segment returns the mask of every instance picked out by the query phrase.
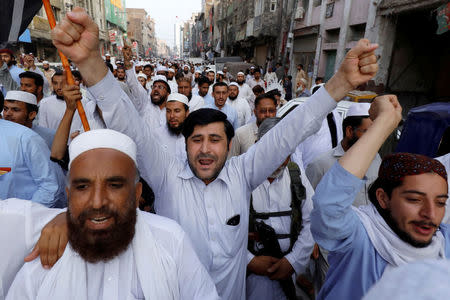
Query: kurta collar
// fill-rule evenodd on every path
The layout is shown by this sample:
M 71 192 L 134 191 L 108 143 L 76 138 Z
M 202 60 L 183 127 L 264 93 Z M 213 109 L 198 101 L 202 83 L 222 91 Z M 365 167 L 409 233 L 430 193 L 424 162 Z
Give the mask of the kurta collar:
M 345 153 L 345 152 L 341 144 L 342 143 L 338 143 L 338 144 L 333 150 L 333 156 L 336 157 L 342 157 Z
M 188 160 L 186 159 L 184 168 L 178 173 L 178 177 L 187 180 L 194 178 L 196 178 L 199 180 L 195 175 L 191 169 L 189 165 Z M 213 182 L 218 181 L 216 180 L 221 180 L 228 185 L 229 185 L 229 181 L 227 176 L 226 176 L 228 161 L 227 161 L 218 176 Z

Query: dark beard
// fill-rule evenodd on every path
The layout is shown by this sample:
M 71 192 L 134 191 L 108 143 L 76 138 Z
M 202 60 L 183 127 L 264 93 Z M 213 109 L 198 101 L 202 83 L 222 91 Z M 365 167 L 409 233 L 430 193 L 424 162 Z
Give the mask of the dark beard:
M 406 232 L 401 229 L 396 221 L 392 216 L 391 211 L 388 209 L 379 209 L 378 211 L 383 218 L 389 226 L 400 239 L 416 248 L 424 248 L 430 245 L 432 241 L 431 239 L 427 242 L 421 242 L 416 240 L 410 235 Z
M 229 95 L 229 99 L 232 100 L 233 100 L 237 99 L 237 95 L 236 97 L 230 96 L 232 95 Z
M 64 96 L 60 96 L 55 93 L 56 98 L 59 100 L 64 100 Z
M 154 100 L 152 96 L 151 98 L 151 102 L 155 105 L 159 106 L 166 101 L 166 98 L 162 97 L 161 97 L 159 101 Z
M 358 140 L 358 137 L 355 135 L 351 136 L 353 137 L 348 141 L 348 148 L 352 147 Z
M 246 80 L 240 81 L 239 80 L 236 82 L 240 85 L 244 85 L 243 84 L 245 81 Z
M 183 130 L 184 122 L 180 123 L 181 124 L 177 127 L 171 127 L 169 123 L 167 121 L 167 125 L 169 132 L 170 133 L 174 135 L 178 135 L 181 134 L 182 130 Z
M 190 72 L 188 71 L 183 71 L 184 74 L 188 74 Z
M 135 233 L 136 218 L 136 211 L 131 202 L 123 216 L 114 211 L 111 211 L 105 206 L 99 209 L 89 209 L 82 212 L 77 220 L 73 220 L 70 210 L 67 211 L 68 239 L 71 246 L 83 259 L 91 263 L 95 263 L 101 261 L 105 262 L 114 258 L 127 249 L 133 238 Z M 109 215 L 114 218 L 115 222 L 109 229 L 103 230 L 98 230 L 94 231 L 84 227 L 85 222 L 91 216 L 99 213 Z

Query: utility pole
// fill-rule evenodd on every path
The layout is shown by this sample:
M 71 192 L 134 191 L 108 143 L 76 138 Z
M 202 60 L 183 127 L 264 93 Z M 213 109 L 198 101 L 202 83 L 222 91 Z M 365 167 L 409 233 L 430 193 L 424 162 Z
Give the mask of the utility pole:
M 287 53 L 289 50 L 289 61 L 291 62 L 293 58 L 294 34 L 293 36 L 293 33 L 296 13 L 298 6 L 298 4 L 300 0 L 294 0 L 294 6 L 292 11 L 291 16 L 289 31 L 286 46 L 286 50 L 283 55 L 282 67 L 285 69 L 287 61 Z M 291 71 L 289 67 L 288 74 Z

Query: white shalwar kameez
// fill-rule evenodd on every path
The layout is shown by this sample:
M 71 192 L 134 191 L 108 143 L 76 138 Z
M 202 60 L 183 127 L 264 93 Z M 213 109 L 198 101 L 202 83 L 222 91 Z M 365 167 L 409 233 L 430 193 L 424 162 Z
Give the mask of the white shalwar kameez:
M 238 96 L 239 97 L 234 100 L 232 100 L 228 98 L 226 102 L 236 110 L 238 118 L 238 127 L 234 129 L 236 129 L 242 126 L 243 126 L 249 122 L 251 118 L 251 110 L 249 105 L 247 101 L 244 99 Z
M 324 88 L 315 93 L 305 104 L 294 110 L 243 155 L 229 159 L 216 179 L 207 185 L 195 176 L 188 164 L 173 158 L 162 149 L 151 130 L 147 128 L 128 98 L 122 91 L 111 73 L 109 72 L 104 78 L 89 89 L 94 96 L 102 112 L 108 128 L 119 131 L 129 136 L 136 142 L 138 149 L 138 159 L 141 175 L 149 184 L 155 194 L 155 209 L 158 214 L 176 220 L 188 234 L 200 259 L 215 282 L 219 295 L 223 299 L 245 299 L 245 277 L 246 273 L 249 205 L 250 193 L 282 164 L 285 158 L 291 154 L 299 143 L 320 128 L 322 121 L 330 111 L 336 107 L 336 102 Z M 240 217 L 240 222 L 235 225 L 227 225 L 228 220 Z
M 262 183 L 252 194 L 253 198 L 253 207 L 256 212 L 278 212 L 291 210 L 291 204 L 292 196 L 290 184 L 291 182 L 288 168 L 285 168 L 281 176 L 277 178 L 271 183 L 267 180 Z M 309 263 L 309 258 L 312 252 L 314 245 L 314 241 L 310 229 L 310 214 L 313 208 L 312 199 L 313 194 L 306 188 L 306 198 L 301 202 L 302 220 L 302 227 L 297 240 L 294 244 L 292 250 L 285 257 L 294 269 L 297 276 L 304 273 Z M 269 279 L 269 277 L 250 274 L 247 278 L 247 299 L 268 299 L 285 299 L 285 295 L 278 281 Z M 290 234 L 291 216 L 283 216 L 281 217 L 272 217 L 262 221 L 274 229 L 277 234 Z M 290 238 L 279 239 L 280 248 L 284 252 L 288 251 L 290 246 Z M 248 251 L 248 263 L 253 259 L 254 255 Z
M 68 245 L 62 257 L 51 269 L 44 269 L 38 259 L 24 265 L 17 275 L 9 290 L 6 300 L 24 300 L 33 299 L 46 300 L 69 299 L 78 300 L 99 299 L 108 300 L 131 299 L 219 299 L 213 282 L 196 255 L 188 238 L 180 226 L 171 220 L 137 210 L 136 232 L 132 241 L 126 250 L 114 258 L 106 262 L 88 263 Z

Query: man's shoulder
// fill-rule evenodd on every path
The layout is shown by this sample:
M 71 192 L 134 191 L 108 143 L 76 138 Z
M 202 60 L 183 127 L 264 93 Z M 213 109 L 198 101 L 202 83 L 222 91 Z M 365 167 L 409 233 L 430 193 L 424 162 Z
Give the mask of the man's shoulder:
M 325 152 L 321 154 L 314 160 L 309 164 L 312 166 L 320 166 L 325 167 L 329 165 L 330 168 L 334 163 L 334 162 L 338 160 L 339 158 L 334 156 L 333 154 L 335 150 L 335 148 L 328 150 Z
M 53 95 L 43 98 L 39 103 L 41 109 L 43 105 L 46 105 L 53 102 L 57 100 L 55 95 Z
M 246 124 L 240 127 L 236 130 L 235 134 L 241 136 L 245 136 L 249 134 L 249 133 L 253 133 L 253 131 L 256 127 L 257 129 L 256 122 L 252 122 L 247 124 Z
M 139 211 L 139 218 L 143 218 L 142 219 L 148 227 L 155 235 L 158 240 L 163 239 L 174 239 L 179 241 L 183 238 L 185 234 L 183 230 L 179 224 L 175 221 L 171 219 L 165 217 L 150 213 Z
M 17 123 L 5 120 L 0 120 L 0 130 L 2 131 L 2 135 L 7 136 L 15 136 L 19 139 L 20 138 L 31 138 L 37 136 L 38 136 L 35 132 L 27 127 Z

